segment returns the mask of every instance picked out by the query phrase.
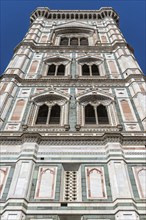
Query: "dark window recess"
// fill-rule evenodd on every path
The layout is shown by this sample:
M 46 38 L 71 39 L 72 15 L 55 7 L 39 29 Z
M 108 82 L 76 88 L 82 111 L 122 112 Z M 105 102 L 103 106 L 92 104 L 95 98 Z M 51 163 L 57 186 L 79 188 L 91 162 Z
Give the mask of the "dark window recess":
M 57 76 L 58 75 L 64 75 L 65 73 L 65 66 L 62 64 L 58 66 Z
M 82 75 L 84 76 L 88 75 L 86 76 L 90 75 L 90 73 L 89 66 L 85 64 L 82 66 Z
M 95 112 L 94 107 L 89 104 L 85 107 L 85 124 L 96 124 Z
M 80 41 L 80 45 L 88 45 L 88 39 L 86 38 L 81 38 Z
M 102 105 L 99 105 L 97 108 L 98 122 L 100 124 L 109 124 L 109 121 L 106 107 Z
M 70 43 L 70 45 L 78 45 L 78 38 L 71 38 Z
M 67 45 L 68 46 L 69 39 L 65 37 L 66 38 L 61 38 L 60 45 Z
M 99 75 L 99 69 L 97 65 L 94 64 L 91 66 L 92 70 L 92 75 Z
M 61 203 L 61 207 L 67 207 L 69 205 L 66 203 Z
M 60 122 L 60 106 L 56 105 L 55 105 L 53 106 L 52 106 L 50 115 L 50 119 L 49 124 L 59 124 Z
M 51 66 L 50 64 L 47 75 L 55 75 L 56 66 L 53 64 Z
M 47 107 L 44 103 L 44 105 L 40 106 L 38 113 L 37 120 L 36 119 L 36 124 L 46 124 L 47 120 L 48 112 L 48 105 Z

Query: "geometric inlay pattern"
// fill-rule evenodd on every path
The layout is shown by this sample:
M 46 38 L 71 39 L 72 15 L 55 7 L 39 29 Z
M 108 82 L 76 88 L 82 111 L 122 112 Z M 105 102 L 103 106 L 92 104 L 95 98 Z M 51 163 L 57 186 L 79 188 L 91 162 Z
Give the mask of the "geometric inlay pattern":
M 67 201 L 76 201 L 77 199 L 77 171 L 65 171 L 65 185 L 64 200 Z

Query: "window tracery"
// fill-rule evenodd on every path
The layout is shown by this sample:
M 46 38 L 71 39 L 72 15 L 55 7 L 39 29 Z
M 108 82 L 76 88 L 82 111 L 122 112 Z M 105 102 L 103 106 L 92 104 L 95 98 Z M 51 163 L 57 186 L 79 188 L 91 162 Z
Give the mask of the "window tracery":
M 50 90 L 50 89 L 47 91 L 40 92 L 40 94 L 36 94 L 31 97 L 32 104 L 29 117 L 28 118 L 28 125 L 35 126 L 39 125 L 50 126 L 54 126 L 56 125 L 65 127 L 65 129 L 69 129 L 68 112 L 70 95 L 64 92 L 62 95 L 60 91 Z
M 85 64 L 83 65 L 82 66 L 82 76 L 93 76 L 100 75 L 99 72 L 98 64 L 97 66 L 96 64 L 90 65 Z
M 106 94 L 106 93 L 98 91 L 94 89 L 92 91 L 81 93 L 76 96 L 77 104 L 77 127 L 79 126 L 83 127 L 85 126 L 89 126 L 89 125 L 94 127 L 97 126 L 110 126 L 117 125 L 118 123 L 118 119 L 115 113 L 114 98 L 111 96 Z
M 56 76 L 61 75 L 65 75 L 65 65 L 61 64 L 59 65 L 51 64 L 50 66 L 49 64 L 47 75 L 52 75 Z
M 60 40 L 60 45 L 63 46 L 88 46 L 89 45 L 88 38 L 86 37 L 61 37 Z
M 97 57 L 86 56 L 84 57 L 77 58 L 78 65 L 77 69 L 78 67 L 78 75 L 81 76 L 105 76 L 106 72 L 105 71 L 104 62 L 103 58 Z
M 85 124 L 109 124 L 108 114 L 107 111 L 106 107 L 101 104 L 99 106 L 95 107 L 90 104 L 87 104 L 89 105 L 85 106 Z

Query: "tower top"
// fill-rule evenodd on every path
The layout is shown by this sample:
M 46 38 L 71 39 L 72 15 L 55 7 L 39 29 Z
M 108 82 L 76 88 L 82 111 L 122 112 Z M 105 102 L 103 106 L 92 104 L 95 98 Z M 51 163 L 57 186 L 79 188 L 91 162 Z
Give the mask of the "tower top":
M 110 17 L 114 19 L 117 24 L 119 24 L 119 16 L 115 10 L 111 7 L 102 7 L 98 10 L 51 10 L 47 7 L 40 7 L 36 8 L 32 13 L 30 19 L 31 23 L 32 23 L 39 17 L 44 17 L 47 19 L 84 19 L 96 20 L 95 19 L 101 20 L 105 18 L 106 17 Z

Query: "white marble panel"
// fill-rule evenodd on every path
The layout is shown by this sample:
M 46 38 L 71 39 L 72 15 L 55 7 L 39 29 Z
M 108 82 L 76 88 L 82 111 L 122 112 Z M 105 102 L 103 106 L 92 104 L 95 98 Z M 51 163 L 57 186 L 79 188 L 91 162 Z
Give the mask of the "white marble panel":
M 52 199 L 53 199 L 55 195 L 56 178 L 57 168 L 58 167 L 40 167 L 39 170 L 38 179 L 36 189 L 35 198 L 42 198 L 47 199 L 45 198 Z
M 33 166 L 33 162 L 31 161 L 19 161 L 16 165 L 12 181 L 10 188 L 10 189 L 9 193 L 8 198 L 19 198 L 27 197 L 29 188 L 30 186 Z
M 106 193 L 105 192 L 105 184 L 103 168 L 101 167 L 86 167 L 86 177 L 87 193 L 87 197 L 91 199 L 105 198 Z
M 129 181 L 128 171 L 127 171 L 125 163 L 122 161 L 110 161 L 108 165 L 110 181 L 112 193 L 113 199 L 118 198 L 130 198 L 132 197 L 132 193 L 130 185 L 130 179 Z

